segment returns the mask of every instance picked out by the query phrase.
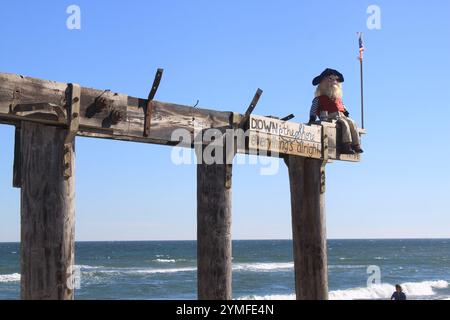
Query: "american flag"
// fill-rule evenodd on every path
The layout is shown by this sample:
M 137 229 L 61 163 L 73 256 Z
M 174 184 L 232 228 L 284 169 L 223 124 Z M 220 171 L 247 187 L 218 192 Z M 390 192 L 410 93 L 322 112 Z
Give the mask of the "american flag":
M 365 49 L 364 46 L 362 36 L 362 32 L 360 32 L 358 33 L 359 37 L 359 58 L 362 62 L 363 58 L 363 53 Z

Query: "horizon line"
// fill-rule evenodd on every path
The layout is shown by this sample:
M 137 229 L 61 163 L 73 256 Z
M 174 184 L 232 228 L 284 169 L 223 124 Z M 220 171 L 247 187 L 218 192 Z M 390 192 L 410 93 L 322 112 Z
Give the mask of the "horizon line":
M 327 240 L 450 240 L 450 237 L 429 237 L 425 238 L 421 237 L 409 237 L 405 238 L 327 238 Z M 80 242 L 160 242 L 164 241 L 168 242 L 185 241 L 198 241 L 195 239 L 148 239 L 144 240 L 142 239 L 138 240 L 129 239 L 125 240 L 75 240 L 75 243 Z M 280 238 L 258 239 L 253 238 L 249 239 L 243 239 L 232 239 L 232 241 L 284 241 L 288 240 L 289 241 L 293 241 L 293 239 L 285 238 Z M 0 243 L 19 243 L 22 241 L 0 241 Z

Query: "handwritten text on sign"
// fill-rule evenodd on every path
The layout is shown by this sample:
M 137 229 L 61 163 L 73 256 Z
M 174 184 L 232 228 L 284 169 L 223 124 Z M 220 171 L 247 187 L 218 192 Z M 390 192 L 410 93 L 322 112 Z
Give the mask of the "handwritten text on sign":
M 281 154 L 288 154 L 297 155 L 314 158 L 321 158 L 321 126 L 311 126 L 264 117 L 263 116 L 251 115 L 249 121 L 249 149 L 256 150 L 263 150 L 272 152 L 277 152 Z

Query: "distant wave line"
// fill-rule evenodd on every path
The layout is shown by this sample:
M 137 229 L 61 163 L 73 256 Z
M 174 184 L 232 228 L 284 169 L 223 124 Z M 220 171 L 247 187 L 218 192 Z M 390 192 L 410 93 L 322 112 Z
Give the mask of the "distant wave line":
M 118 267 L 110 266 L 112 267 L 85 265 L 75 265 L 75 268 L 81 270 L 81 275 L 116 274 L 141 274 L 164 273 L 191 272 L 197 270 L 196 266 L 188 267 L 190 266 L 175 268 L 140 267 Z M 285 271 L 294 270 L 294 262 L 281 262 L 273 263 L 255 262 L 253 263 L 233 263 L 232 268 L 233 272 L 264 272 Z M 12 274 L 0 275 L 0 282 L 9 282 L 20 281 L 20 273 L 14 273 Z M 330 265 L 328 269 L 348 269 L 365 268 L 365 265 Z M 176 259 L 155 259 L 160 263 L 173 263 Z

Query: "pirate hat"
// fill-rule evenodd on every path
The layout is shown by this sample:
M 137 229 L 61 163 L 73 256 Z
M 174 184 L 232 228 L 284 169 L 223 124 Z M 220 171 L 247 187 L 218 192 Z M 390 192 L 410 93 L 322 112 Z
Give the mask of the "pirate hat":
M 324 78 L 330 75 L 334 75 L 338 77 L 338 81 L 340 82 L 344 82 L 344 78 L 342 74 L 336 70 L 327 68 L 318 76 L 314 78 L 312 84 L 315 86 L 319 84 L 322 80 Z

